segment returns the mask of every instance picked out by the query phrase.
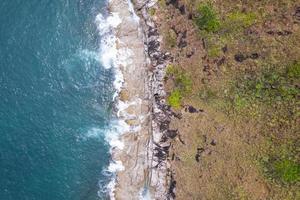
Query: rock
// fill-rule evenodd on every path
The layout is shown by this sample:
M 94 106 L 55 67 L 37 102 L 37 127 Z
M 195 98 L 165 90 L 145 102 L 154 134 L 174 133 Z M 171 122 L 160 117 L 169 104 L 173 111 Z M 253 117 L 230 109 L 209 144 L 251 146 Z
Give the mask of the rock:
M 186 106 L 185 111 L 191 113 L 197 113 L 200 111 L 192 106 Z
M 228 51 L 228 48 L 226 44 L 223 48 L 222 46 L 222 50 L 224 54 L 225 53 Z
M 179 48 L 183 48 L 187 46 L 187 42 L 183 40 L 180 40 L 179 44 L 178 45 Z
M 168 193 L 169 198 L 168 199 L 170 199 L 170 198 L 175 199 L 176 197 L 175 192 L 176 184 L 176 180 L 174 178 L 173 173 L 171 173 L 171 176 Z
M 185 8 L 185 6 L 183 5 L 179 7 L 179 10 L 182 15 L 184 15 L 186 13 Z
M 124 121 L 126 122 L 126 123 L 131 126 L 136 126 L 140 124 L 139 120 L 135 119 L 129 119 Z
M 123 101 L 128 101 L 129 100 L 129 96 L 130 96 L 128 91 L 124 89 L 120 91 L 119 96 L 120 100 Z
M 197 152 L 195 156 L 195 160 L 198 162 L 200 162 L 200 158 L 202 153 L 204 152 L 204 148 L 197 148 Z
M 252 53 L 249 57 L 249 58 L 254 59 L 258 59 L 259 58 L 259 54 L 257 53 Z
M 172 138 L 170 139 L 174 139 L 178 134 L 178 130 L 168 130 L 167 133 L 167 137 Z
M 210 144 L 213 146 L 215 146 L 217 144 L 215 140 L 213 139 Z
M 234 59 L 238 62 L 242 62 L 248 58 L 242 54 L 238 53 L 240 54 L 236 54 L 234 57 Z
M 295 11 L 294 16 L 297 21 L 300 21 L 300 6 L 298 6 Z
M 225 56 L 224 56 L 219 60 L 218 60 L 216 64 L 218 65 L 216 66 L 220 66 L 225 63 Z

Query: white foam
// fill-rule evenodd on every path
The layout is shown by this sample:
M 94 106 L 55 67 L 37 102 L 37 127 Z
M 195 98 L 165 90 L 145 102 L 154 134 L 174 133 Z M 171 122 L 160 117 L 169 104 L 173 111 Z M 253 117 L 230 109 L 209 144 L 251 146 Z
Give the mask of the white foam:
M 127 0 L 128 4 L 128 8 L 132 16 L 132 18 L 133 18 L 135 22 L 139 23 L 140 18 L 137 16 L 134 10 L 133 4 L 132 4 L 131 0 Z
M 118 52 L 116 44 L 117 39 L 114 33 L 114 30 L 122 21 L 118 14 L 113 12 L 109 16 L 105 18 L 102 14 L 98 14 L 95 21 L 101 37 L 100 52 L 100 54 L 101 62 L 104 68 L 108 69 L 112 67 L 116 66 L 117 54 Z
M 112 98 L 116 102 L 117 114 L 118 119 L 112 121 L 108 130 L 105 130 L 105 140 L 109 143 L 111 152 L 116 149 L 122 150 L 124 147 L 124 143 L 120 139 L 121 135 L 126 132 L 135 132 L 140 130 L 142 126 L 129 126 L 125 121 L 125 119 L 136 117 L 125 112 L 127 108 L 132 105 L 136 105 L 142 103 L 142 99 L 137 99 L 133 101 L 129 102 L 125 102 L 121 101 L 117 98 L 120 92 L 124 86 L 124 78 L 120 67 L 126 68 L 128 66 L 133 63 L 132 56 L 133 58 L 133 52 L 122 43 L 116 36 L 115 31 L 121 22 L 122 24 L 122 19 L 117 12 L 112 12 L 106 18 L 102 14 L 98 14 L 95 20 L 101 38 L 100 47 L 100 54 L 99 58 L 104 68 L 108 69 L 112 68 L 114 69 L 115 77 L 113 84 L 116 91 Z M 109 193 L 110 199 L 115 199 L 114 195 L 116 183 L 115 174 L 119 171 L 125 170 L 123 165 L 121 161 L 116 160 L 112 160 L 108 167 L 104 172 L 105 173 L 114 176 L 106 187 Z M 140 18 L 135 14 L 133 6 L 130 0 L 128 0 L 128 8 L 131 14 L 132 21 L 138 23 Z M 93 130 L 87 134 L 91 137 L 95 135 L 97 131 Z
M 148 188 L 147 187 L 143 187 L 143 189 L 142 187 L 139 193 L 139 200 L 152 200 L 150 192 Z

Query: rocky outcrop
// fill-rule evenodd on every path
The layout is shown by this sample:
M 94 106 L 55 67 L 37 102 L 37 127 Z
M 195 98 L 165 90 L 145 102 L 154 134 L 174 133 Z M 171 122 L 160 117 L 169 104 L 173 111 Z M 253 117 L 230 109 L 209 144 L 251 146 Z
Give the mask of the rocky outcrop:
M 153 197 L 156 199 L 175 199 L 175 190 L 176 182 L 173 178 L 172 172 L 170 170 L 170 165 L 168 161 L 169 157 L 169 149 L 171 145 L 171 141 L 178 135 L 178 130 L 169 130 L 169 125 L 172 117 L 178 117 L 170 108 L 166 103 L 166 94 L 164 88 L 165 69 L 168 63 L 170 63 L 173 59 L 170 53 L 161 51 L 161 43 L 162 39 L 158 32 L 158 28 L 151 16 L 147 13 L 150 8 L 157 8 L 156 1 L 135 0 L 134 4 L 138 14 L 141 18 L 145 37 L 145 49 L 150 60 L 150 64 L 149 68 L 151 72 L 149 75 L 149 87 L 151 91 L 151 123 L 152 135 L 149 144 L 149 158 L 152 162 L 151 169 L 151 173 L 149 176 L 149 187 L 153 189 Z
M 166 94 L 164 90 L 164 85 L 165 69 L 168 62 L 172 59 L 169 53 L 162 52 L 160 48 L 161 40 L 157 27 L 148 13 L 148 9 L 156 5 L 156 1 L 135 0 L 134 7 L 136 12 L 140 18 L 136 16 L 131 7 L 130 1 L 116 0 L 111 0 L 109 4 L 110 11 L 120 15 L 121 22 L 116 29 L 119 65 L 124 77 L 123 87 L 119 97 L 123 104 L 128 106 L 119 111 L 119 116 L 129 127 L 127 131 L 120 137 L 124 144 L 124 149 L 115 149 L 113 152 L 113 159 L 121 161 L 124 166 L 124 170 L 117 172 L 116 187 L 114 194 L 115 199 L 128 199 L 132 200 L 146 198 L 161 200 L 175 198 L 175 188 L 176 182 L 173 178 L 168 161 L 170 147 L 172 139 L 178 135 L 178 130 L 169 130 L 169 124 L 172 117 L 180 117 L 171 111 L 170 107 L 166 105 L 165 100 Z

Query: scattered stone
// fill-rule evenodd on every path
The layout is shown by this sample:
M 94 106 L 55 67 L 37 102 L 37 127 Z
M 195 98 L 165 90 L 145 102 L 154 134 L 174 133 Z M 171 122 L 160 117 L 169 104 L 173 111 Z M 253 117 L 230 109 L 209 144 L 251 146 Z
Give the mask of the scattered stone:
M 210 144 L 213 146 L 215 146 L 217 144 L 215 140 L 213 139 Z
M 175 158 L 175 154 L 173 153 L 171 158 L 172 162 Z
M 189 58 L 193 55 L 194 55 L 194 51 L 192 50 L 191 50 L 186 53 L 186 57 Z
M 185 15 L 186 11 L 185 10 L 185 6 L 183 5 L 179 7 L 179 10 L 182 15 Z
M 296 7 L 294 15 L 295 19 L 299 22 L 300 22 L 300 6 L 299 6 L 297 7 Z
M 217 62 L 217 66 L 220 66 L 224 64 L 225 62 L 225 56 L 224 56 L 219 60 Z
M 226 44 L 223 48 L 222 46 L 222 50 L 224 54 L 225 53 L 228 51 L 228 48 Z
M 257 53 L 252 53 L 249 57 L 249 58 L 254 59 L 258 59 L 259 58 L 259 54 Z
M 176 180 L 174 178 L 173 173 L 171 173 L 169 188 L 168 193 L 168 199 L 175 199 L 176 197 L 175 192 L 176 184 Z
M 248 58 L 242 54 L 238 53 L 240 54 L 236 54 L 234 57 L 234 59 L 238 62 L 242 62 Z
M 180 135 L 178 135 L 179 141 L 183 144 L 185 145 L 185 143 L 182 139 Z
M 178 46 L 179 48 L 183 48 L 187 46 L 187 42 L 186 41 L 181 39 L 179 42 Z
M 291 34 L 292 34 L 292 32 L 287 30 L 281 31 L 274 31 L 270 30 L 270 31 L 265 32 L 270 35 L 275 35 L 275 34 L 279 36 L 287 36 Z
M 185 111 L 190 113 L 194 113 L 203 112 L 203 110 L 202 109 L 198 109 L 192 106 L 188 106 L 190 105 L 186 106 L 185 107 Z
M 201 154 L 205 151 L 204 148 L 197 148 L 197 152 L 195 156 L 195 160 L 198 162 L 200 162 L 200 158 Z
M 166 133 L 169 138 L 174 139 L 178 134 L 178 130 L 168 130 L 167 133 Z

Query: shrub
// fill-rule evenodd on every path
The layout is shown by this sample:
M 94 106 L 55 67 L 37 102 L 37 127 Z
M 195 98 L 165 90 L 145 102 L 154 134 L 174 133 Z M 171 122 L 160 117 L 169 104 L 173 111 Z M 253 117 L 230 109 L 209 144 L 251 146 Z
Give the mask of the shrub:
M 300 181 L 300 164 L 290 159 L 284 158 L 272 158 L 264 163 L 266 175 L 272 180 L 276 181 L 277 183 L 284 184 L 292 184 L 296 183 Z
M 177 43 L 177 36 L 174 30 L 172 29 L 171 29 L 167 32 L 165 40 L 166 41 L 166 45 L 169 47 L 175 47 Z
M 180 73 L 178 73 L 175 78 L 175 85 L 184 93 L 190 93 L 192 89 L 192 81 L 191 79 L 186 73 L 182 72 Z
M 220 21 L 217 16 L 216 12 L 214 11 L 212 6 L 207 4 L 202 4 L 204 5 L 200 5 L 197 10 L 198 14 L 199 15 L 195 18 L 195 22 L 197 26 L 198 26 L 200 30 L 205 30 L 209 32 L 215 32 L 219 30 L 220 26 Z
M 233 28 L 238 28 L 240 27 L 245 28 L 250 26 L 254 23 L 256 19 L 256 15 L 253 13 L 247 13 L 237 12 L 233 12 L 229 14 L 226 20 L 226 21 L 231 24 L 229 25 Z
M 154 8 L 150 8 L 149 10 L 149 14 L 152 16 L 154 16 L 156 13 L 156 9 Z
M 182 96 L 180 90 L 178 89 L 176 89 L 172 91 L 167 100 L 168 104 L 172 107 L 176 109 L 180 107 L 181 103 Z
M 289 78 L 298 79 L 300 79 L 300 61 L 299 61 L 297 62 L 296 62 L 288 67 L 287 69 L 287 73 Z
M 192 81 L 189 75 L 183 71 L 183 70 L 178 67 L 176 67 L 172 65 L 168 65 L 166 69 L 166 76 L 170 76 L 174 78 L 176 88 L 181 89 L 179 90 L 183 93 L 187 93 L 191 92 L 192 86 Z

